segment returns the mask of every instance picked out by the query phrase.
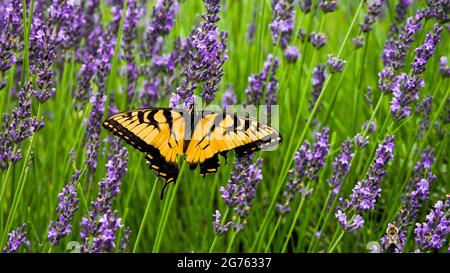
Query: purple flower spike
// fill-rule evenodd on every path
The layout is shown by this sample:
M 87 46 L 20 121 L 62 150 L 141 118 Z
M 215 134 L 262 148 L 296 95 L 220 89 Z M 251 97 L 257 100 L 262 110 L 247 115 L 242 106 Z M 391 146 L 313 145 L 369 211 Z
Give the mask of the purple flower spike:
M 237 102 L 236 95 L 231 85 L 229 85 L 222 97 L 222 107 L 225 108 L 228 106 L 231 106 L 236 104 Z
M 330 13 L 336 11 L 338 7 L 338 1 L 336 0 L 321 0 L 319 4 L 319 6 L 325 14 L 326 13 Z
M 273 14 L 272 17 L 272 22 L 268 25 L 272 33 L 273 44 L 276 45 L 279 43 L 282 49 L 286 49 L 291 40 L 292 34 L 294 29 L 295 21 L 295 5 L 294 0 L 271 0 Z
M 364 222 L 363 217 L 356 213 L 358 213 L 374 209 L 375 204 L 381 193 L 380 185 L 386 174 L 385 168 L 389 162 L 393 159 L 394 149 L 394 137 L 387 135 L 385 141 L 378 146 L 374 160 L 370 166 L 365 179 L 357 182 L 350 195 L 350 199 L 339 198 L 342 206 L 337 207 L 336 217 L 341 226 L 346 230 L 350 231 L 354 231 L 362 227 Z M 347 220 L 347 216 L 350 211 L 354 212 L 356 216 L 353 219 L 352 223 L 349 224 Z
M 350 194 L 351 201 L 346 200 L 347 206 L 345 207 L 352 207 L 358 211 L 365 211 L 373 209 L 378 198 L 381 194 L 380 184 L 383 180 L 386 174 L 385 167 L 393 158 L 394 146 L 394 136 L 387 136 L 384 142 L 380 144 L 376 152 L 375 158 L 372 164 L 370 165 L 368 173 L 366 175 L 366 179 L 358 182 L 353 189 L 351 196 Z
M 63 188 L 62 192 L 58 196 L 59 202 L 56 210 L 58 215 L 57 220 L 55 221 L 51 221 L 49 226 L 48 233 L 48 240 L 53 246 L 58 245 L 60 240 L 70 234 L 72 228 L 71 223 L 75 213 L 78 209 L 78 203 L 79 199 L 77 197 L 76 184 L 78 180 L 81 173 L 78 171 L 76 171 L 72 178 L 71 182 Z
M 299 195 L 306 197 L 312 192 L 306 188 L 305 183 L 307 181 L 316 181 L 318 178 L 318 174 L 324 165 L 326 156 L 328 155 L 329 143 L 329 128 L 324 128 L 321 132 L 317 132 L 314 134 L 315 142 L 312 146 L 308 141 L 305 141 L 297 152 L 294 157 L 294 168 L 289 171 L 289 179 L 286 185 L 286 189 L 283 193 L 284 202 L 277 204 L 278 213 L 285 214 L 291 211 L 289 207 L 296 196 Z
M 423 203 L 429 200 L 431 183 L 436 179 L 435 175 L 430 171 L 435 159 L 433 149 L 427 149 L 422 152 L 420 160 L 416 164 L 414 168 L 414 173 L 413 177 L 405 190 L 406 194 L 402 197 L 403 205 L 398 214 L 396 222 L 393 223 L 398 230 L 399 238 L 401 239 L 399 243 L 395 245 L 395 252 L 403 252 L 405 240 L 402 238 L 406 238 L 409 227 L 416 221 Z M 387 234 L 381 240 L 382 243 L 387 240 Z M 391 246 L 385 246 L 385 251 L 386 249 Z
M 328 57 L 327 61 L 327 65 L 331 73 L 337 73 L 342 72 L 346 63 L 346 61 L 338 58 L 334 56 L 331 54 L 329 54 Z
M 9 2 L 5 7 L 2 11 L 3 16 L 0 20 L 0 72 L 4 73 L 12 67 L 16 63 L 17 59 L 15 53 L 19 45 L 19 41 L 18 37 L 22 32 L 22 1 L 18 0 L 14 0 Z M 1 87 L 0 90 L 4 88 L 4 86 Z
M 450 195 L 448 195 L 447 200 L 444 202 L 440 200 L 435 203 L 434 209 L 430 211 L 426 217 L 426 221 L 422 223 L 417 223 L 414 232 L 415 237 L 415 241 L 418 247 L 417 252 L 424 252 L 430 250 L 437 250 L 443 247 L 446 241 L 446 237 L 450 230 Z
M 309 37 L 309 40 L 312 45 L 317 49 L 319 49 L 326 45 L 327 39 L 326 35 L 325 34 L 312 32 Z
M 123 37 L 124 45 L 122 46 L 124 51 L 124 59 L 127 63 L 126 69 L 126 73 L 128 89 L 127 91 L 128 99 L 131 100 L 134 96 L 135 87 L 139 71 L 137 66 L 135 62 L 135 45 L 133 44 L 136 38 L 137 34 L 137 22 L 141 17 L 143 12 L 141 8 L 139 8 L 136 0 L 130 0 L 128 3 L 127 10 L 125 16 L 123 28 Z
M 367 12 L 364 16 L 364 22 L 360 24 L 361 30 L 364 32 L 368 32 L 372 30 L 372 26 L 381 13 L 382 11 L 383 5 L 385 4 L 385 0 L 376 0 L 369 3 L 368 1 L 368 8 Z
M 440 67 L 439 69 L 440 73 L 443 78 L 450 78 L 450 67 L 448 65 L 448 58 L 446 56 L 442 56 L 440 59 Z
M 276 94 L 278 87 L 278 81 L 275 75 L 276 71 L 278 68 L 279 62 L 278 58 L 274 57 L 273 55 L 269 54 L 264 64 L 263 69 L 259 74 L 254 74 L 250 76 L 248 80 L 249 82 L 248 86 L 245 91 L 247 98 L 245 105 L 259 105 L 261 102 L 261 100 L 264 96 L 264 92 L 266 92 L 265 101 L 267 105 L 274 105 L 276 102 Z
M 23 141 L 44 127 L 44 122 L 36 117 L 32 115 L 32 102 L 31 97 L 33 92 L 31 83 L 27 83 L 20 91 L 18 105 L 12 110 L 12 114 L 3 114 L 3 115 L 0 133 L 0 170 L 5 170 L 13 164 L 21 160 L 22 156 L 20 145 Z M 14 149 L 15 146 L 18 149 Z
M 394 88 L 395 80 L 395 73 L 393 68 L 388 66 L 389 67 L 384 67 L 382 71 L 378 73 L 378 86 L 382 92 L 387 93 L 392 93 Z
M 419 96 L 419 90 L 423 88 L 425 84 L 423 79 L 419 77 L 414 74 L 407 75 L 403 73 L 396 77 L 395 83 L 393 89 L 393 97 L 391 101 L 391 113 L 395 119 L 399 120 L 410 116 L 411 112 L 410 104 L 418 100 Z
M 424 13 L 422 11 L 418 11 L 414 17 L 408 17 L 406 25 L 402 29 L 398 35 L 398 37 L 391 37 L 386 44 L 383 51 L 382 58 L 385 67 L 392 66 L 395 70 L 399 70 L 405 66 L 405 60 L 406 56 L 411 44 L 415 41 L 414 37 L 419 30 L 423 28 L 422 21 L 425 17 Z
M 226 52 L 228 33 L 223 31 L 218 30 L 217 22 L 221 19 L 218 15 L 220 8 L 220 0 L 204 0 L 207 12 L 202 15 L 203 21 L 200 27 L 196 28 L 191 35 L 187 39 L 188 60 L 184 62 L 184 76 L 181 85 L 177 89 L 170 101 L 171 108 L 183 102 L 183 107 L 188 109 L 194 106 L 194 92 L 201 84 L 203 88 L 202 97 L 207 105 L 213 101 L 219 88 L 219 84 L 223 75 L 223 66 L 228 57 Z
M 14 230 L 9 233 L 9 237 L 8 241 L 6 245 L 1 252 L 6 253 L 14 253 L 18 250 L 20 246 L 24 244 L 29 247 L 29 241 L 27 241 L 26 236 L 27 234 L 25 229 L 26 227 L 24 223 L 23 225 Z
M 395 20 L 397 23 L 401 23 L 405 21 L 408 8 L 411 5 L 412 1 L 413 0 L 400 0 L 396 6 L 395 9 L 396 13 Z
M 338 222 L 343 229 L 348 232 L 355 232 L 362 228 L 364 224 L 364 220 L 362 216 L 358 214 L 353 217 L 350 221 L 348 220 L 347 216 L 342 210 L 338 209 L 335 215 L 336 219 L 337 217 Z
M 219 236 L 224 234 L 228 232 L 229 230 L 230 223 L 226 224 L 222 226 L 221 223 L 221 215 L 218 209 L 217 211 L 216 209 L 215 214 L 213 214 L 214 217 L 213 226 L 215 233 Z
M 131 234 L 132 232 L 130 227 L 126 227 L 123 232 L 123 233 L 122 237 L 120 241 L 120 245 L 119 252 L 121 253 L 125 253 L 128 251 L 130 244 L 130 240 Z
M 115 246 L 115 238 L 117 230 L 122 227 L 121 220 L 118 216 L 117 211 L 112 211 L 112 198 L 118 194 L 121 181 L 127 170 L 126 164 L 128 160 L 127 156 L 128 154 L 125 148 L 121 148 L 118 141 L 115 137 L 111 139 L 111 152 L 108 157 L 108 161 L 106 165 L 107 173 L 105 178 L 100 181 L 99 191 L 96 200 L 92 202 L 88 215 L 82 218 L 81 229 L 81 236 L 83 243 L 81 248 L 82 252 L 110 252 Z
M 327 77 L 326 66 L 321 64 L 319 64 L 313 69 L 312 88 L 312 97 L 310 100 L 310 105 L 308 109 L 310 111 L 313 109 L 316 102 L 322 91 L 325 82 Z
M 37 90 L 33 90 L 33 95 L 42 103 L 54 96 L 56 90 L 53 86 L 52 78 L 54 73 L 52 69 L 53 61 L 56 58 L 55 49 L 56 42 L 53 33 L 53 29 L 41 21 L 39 17 L 33 20 L 30 37 L 30 69 L 32 73 L 37 75 Z
M 284 56 L 288 62 L 293 63 L 295 63 L 300 56 L 300 53 L 296 46 L 287 46 L 286 50 L 285 48 Z
M 299 7 L 303 12 L 303 13 L 307 14 L 311 11 L 312 1 L 313 0 L 299 0 L 298 3 L 299 3 Z
M 419 47 L 415 50 L 416 56 L 412 65 L 413 73 L 418 74 L 422 74 L 426 70 L 425 66 L 430 58 L 434 55 L 436 49 L 436 45 L 441 41 L 441 35 L 443 28 L 436 24 L 435 23 L 434 29 L 427 34 L 424 44 Z
M 356 49 L 360 49 L 360 48 L 364 47 L 365 43 L 365 41 L 364 36 L 360 36 L 352 38 L 352 42 Z
M 242 220 L 240 225 L 233 221 L 224 226 L 220 226 L 220 214 L 217 210 L 214 216 L 215 216 L 215 220 L 213 223 L 216 233 L 220 235 L 228 231 L 228 225 L 232 225 L 236 231 L 241 231 L 247 222 L 247 217 L 250 211 L 253 199 L 255 198 L 257 187 L 263 178 L 262 173 L 262 167 L 263 159 L 257 159 L 255 163 L 252 163 L 254 154 L 250 154 L 242 157 L 238 157 L 233 166 L 233 171 L 226 187 L 221 187 L 220 190 L 222 198 L 229 208 L 234 208 L 236 215 Z
M 354 149 L 353 145 L 349 139 L 344 141 L 341 147 L 341 151 L 332 164 L 333 168 L 333 176 L 327 181 L 332 191 L 333 197 L 332 195 L 331 201 L 338 194 L 343 180 L 346 174 L 350 171 L 351 165 L 351 161 L 353 157 L 354 153 L 353 154 Z

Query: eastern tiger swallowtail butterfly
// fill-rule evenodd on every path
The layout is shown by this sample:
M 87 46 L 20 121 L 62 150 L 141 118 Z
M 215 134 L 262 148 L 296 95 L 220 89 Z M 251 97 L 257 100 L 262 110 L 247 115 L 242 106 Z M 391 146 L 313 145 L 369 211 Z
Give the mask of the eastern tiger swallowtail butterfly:
M 226 153 L 231 150 L 235 150 L 237 156 L 245 155 L 269 146 L 278 144 L 281 140 L 281 135 L 271 127 L 252 118 L 224 112 L 198 111 L 194 110 L 186 111 L 169 108 L 150 108 L 127 111 L 113 115 L 104 121 L 103 126 L 114 134 L 123 139 L 137 149 L 145 154 L 145 158 L 150 162 L 149 166 L 160 177 L 166 180 L 161 196 L 169 183 L 176 181 L 178 175 L 177 156 L 184 156 L 191 169 L 195 169 L 199 164 L 202 177 L 208 173 L 215 173 L 219 166 L 218 153 L 226 157 Z

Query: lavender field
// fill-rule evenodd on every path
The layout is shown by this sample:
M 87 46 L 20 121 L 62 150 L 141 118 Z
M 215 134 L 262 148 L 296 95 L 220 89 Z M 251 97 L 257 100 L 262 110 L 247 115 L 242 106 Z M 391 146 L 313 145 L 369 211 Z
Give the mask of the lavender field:
M 60 0 L 1 0 L 0 9 L 0 226 L 0 251 L 7 252 L 292 252 L 450 252 L 450 226 L 450 0 Z M 275 151 L 260 151 L 241 158 L 229 153 L 228 162 L 222 159 L 217 173 L 202 177 L 179 159 L 180 173 L 176 184 L 169 185 L 161 201 L 160 194 L 165 182 L 150 170 L 143 154 L 102 128 L 102 122 L 116 112 L 149 107 L 191 107 L 194 103 L 208 105 L 252 105 L 278 106 L 279 132 L 284 138 Z

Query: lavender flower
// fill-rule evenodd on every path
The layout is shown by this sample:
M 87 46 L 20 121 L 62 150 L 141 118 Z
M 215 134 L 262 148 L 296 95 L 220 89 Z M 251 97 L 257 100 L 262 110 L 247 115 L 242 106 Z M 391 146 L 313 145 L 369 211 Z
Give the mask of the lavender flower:
M 346 214 L 341 210 L 339 208 L 335 214 L 336 219 L 337 217 L 338 222 L 343 229 L 348 232 L 354 232 L 360 229 L 364 224 L 364 219 L 361 215 L 357 214 L 349 221 Z
M 192 35 L 187 39 L 189 60 L 185 64 L 184 76 L 181 86 L 177 88 L 177 95 L 172 97 L 171 102 L 172 107 L 183 102 L 186 108 L 190 108 L 193 104 L 193 92 L 201 83 L 203 88 L 202 97 L 207 104 L 213 101 L 217 92 L 219 83 L 223 75 L 223 70 L 222 66 L 227 59 L 226 48 L 226 43 L 228 36 L 227 32 L 219 31 L 216 23 L 221 19 L 218 15 L 220 8 L 220 0 L 205 0 L 205 4 L 207 13 L 202 16 L 204 20 L 199 28 L 195 29 Z
M 227 233 L 231 224 L 231 222 L 228 223 L 223 225 L 221 223 L 221 215 L 219 211 L 220 210 L 216 210 L 214 214 L 213 213 L 214 218 L 213 225 L 214 230 L 217 235 L 220 236 Z
M 89 116 L 86 133 L 87 144 L 86 157 L 85 163 L 93 175 L 97 169 L 98 151 L 100 144 L 100 138 L 101 124 L 104 111 L 104 105 L 106 100 L 105 89 L 105 85 L 106 77 L 111 69 L 111 61 L 114 51 L 113 45 L 111 43 L 111 37 L 107 36 L 105 39 L 100 41 L 100 47 L 98 50 L 99 56 L 96 62 L 97 72 L 96 79 L 96 83 L 98 86 L 97 94 L 93 95 L 90 100 L 92 105 L 92 109 Z
M 428 61 L 434 54 L 436 49 L 436 46 L 440 41 L 443 28 L 436 24 L 435 25 L 433 31 L 429 32 L 426 37 L 424 44 L 419 47 L 415 50 L 416 56 L 412 65 L 412 69 L 414 74 L 419 74 L 423 73 L 426 69 L 425 65 Z
M 118 216 L 117 211 L 112 211 L 111 206 L 112 198 L 118 194 L 120 185 L 120 181 L 127 171 L 126 165 L 128 160 L 127 157 L 127 152 L 125 148 L 120 148 L 117 138 L 113 138 L 111 145 L 111 153 L 106 165 L 107 171 L 106 177 L 101 180 L 99 192 L 95 201 L 91 202 L 91 208 L 89 211 L 89 215 L 82 218 L 81 229 L 81 237 L 83 241 L 82 252 L 108 252 L 115 248 L 115 235 L 118 229 L 122 227 L 121 220 Z
M 337 0 L 321 0 L 319 4 L 319 6 L 322 10 L 325 13 L 329 13 L 333 12 L 338 8 L 338 4 Z
M 360 24 L 361 30 L 364 32 L 368 32 L 372 30 L 372 26 L 376 20 L 379 15 L 381 14 L 383 5 L 385 4 L 385 0 L 377 0 L 369 2 L 368 3 L 368 8 L 367 12 L 364 16 L 364 22 Z
M 411 5 L 412 1 L 413 0 L 399 0 L 395 8 L 396 13 L 395 20 L 398 23 L 402 23 L 406 18 L 407 10 L 410 5 Z
M 248 77 L 249 84 L 245 91 L 247 98 L 245 105 L 258 105 L 261 103 L 261 99 L 264 97 L 264 93 L 266 90 L 266 95 L 265 100 L 267 105 L 272 105 L 276 103 L 276 93 L 278 86 L 278 81 L 275 76 L 275 74 L 279 64 L 279 59 L 275 57 L 269 53 L 263 66 L 263 70 L 258 74 L 254 74 Z
M 442 248 L 446 241 L 446 237 L 450 230 L 450 195 L 448 195 L 446 201 L 444 202 L 440 200 L 435 203 L 434 209 L 430 211 L 426 217 L 426 221 L 422 223 L 417 223 L 414 231 L 415 237 L 415 241 L 418 247 L 417 252 L 422 252 L 434 249 L 438 250 L 438 249 Z
M 309 112 L 310 110 L 311 112 L 320 95 L 322 91 L 325 81 L 327 77 L 326 66 L 321 64 L 319 64 L 313 69 L 312 88 L 312 97 L 310 100 Z
M 8 241 L 6 245 L 1 252 L 6 253 L 14 253 L 18 250 L 20 246 L 24 244 L 28 246 L 29 244 L 30 243 L 26 240 L 26 236 L 27 234 L 25 229 L 26 227 L 24 223 L 23 225 L 14 230 L 9 233 L 9 237 Z
M 235 92 L 234 91 L 231 85 L 230 84 L 223 95 L 222 100 L 222 107 L 225 108 L 228 106 L 235 105 L 237 101 Z
M 448 65 L 448 58 L 446 56 L 442 56 L 440 59 L 440 67 L 439 69 L 440 73 L 443 78 L 450 78 L 450 67 Z
M 356 49 L 358 49 L 364 47 L 365 43 L 364 38 L 364 36 L 358 36 L 353 38 L 352 37 L 352 42 Z
M 356 146 L 360 149 L 365 147 L 370 144 L 367 136 L 364 137 L 360 134 L 356 134 L 354 137 L 354 141 Z
M 353 157 L 354 153 L 353 154 L 354 149 L 353 145 L 349 139 L 344 141 L 341 147 L 341 151 L 332 164 L 333 168 L 333 176 L 327 181 L 332 191 L 332 195 L 331 201 L 338 194 L 343 180 L 346 174 L 350 171 L 351 165 L 351 161 Z
M 284 56 L 288 62 L 295 63 L 300 56 L 300 53 L 298 49 L 294 46 L 287 46 L 287 47 L 284 52 Z
M 312 32 L 309 37 L 309 40 L 312 45 L 317 49 L 319 49 L 326 45 L 327 39 L 326 35 L 321 33 Z
M 385 67 L 384 67 L 382 71 L 378 73 L 378 86 L 381 91 L 385 93 L 389 93 L 393 92 L 396 76 L 393 68 L 389 66 Z
M 252 164 L 253 154 L 249 154 L 237 158 L 233 166 L 233 170 L 226 188 L 221 186 L 220 190 L 222 197 L 228 207 L 233 208 L 236 214 L 239 218 L 241 220 L 239 224 L 234 221 L 226 225 L 233 225 L 236 231 L 241 231 L 244 227 L 247 221 L 246 220 L 251 208 L 252 202 L 255 197 L 257 186 L 262 180 L 262 167 L 263 159 L 257 159 L 255 163 Z M 219 235 L 228 231 L 228 226 L 220 226 L 220 214 L 216 211 L 215 216 L 215 220 L 213 223 L 215 230 Z
M 424 80 L 413 74 L 407 75 L 403 73 L 396 77 L 396 82 L 393 88 L 393 97 L 391 101 L 391 113 L 395 119 L 399 120 L 410 116 L 411 109 L 409 105 L 415 101 L 417 101 L 419 97 L 418 94 L 420 89 L 425 86 Z
M 144 88 L 139 95 L 143 107 L 148 107 L 155 104 L 157 100 L 165 95 L 162 91 L 166 87 L 168 95 L 172 90 L 171 79 L 167 79 L 173 71 L 178 63 L 177 60 L 180 51 L 184 50 L 185 46 L 181 43 L 180 38 L 176 39 L 173 52 L 169 55 L 163 55 L 164 43 L 164 39 L 170 32 L 174 25 L 175 15 L 178 10 L 178 1 L 172 0 L 161 0 L 157 1 L 153 9 L 149 25 L 145 36 L 145 40 L 141 51 L 141 62 L 143 65 L 140 69 L 140 74 L 147 78 L 144 82 Z
M 386 174 L 385 168 L 392 159 L 394 150 L 394 137 L 388 135 L 382 144 L 380 144 L 376 151 L 376 154 L 373 162 L 370 166 L 365 179 L 357 182 L 350 195 L 350 199 L 339 198 L 342 206 L 337 208 L 338 212 L 336 215 L 338 221 L 345 230 L 348 230 L 349 222 L 345 223 L 342 214 L 343 213 L 347 216 L 348 210 L 353 210 L 355 219 L 358 218 L 358 228 L 351 229 L 354 231 L 362 227 L 363 219 L 357 213 L 373 209 L 377 200 L 381 194 L 380 184 L 383 180 Z
M 131 230 L 128 226 L 124 229 L 122 237 L 120 241 L 119 250 L 120 253 L 125 253 L 127 252 L 130 245 L 130 239 L 132 231 Z
M 272 8 L 272 21 L 269 25 L 269 27 L 272 32 L 273 45 L 277 45 L 279 43 L 282 49 L 286 49 L 291 40 L 291 38 L 294 28 L 295 21 L 295 17 L 294 0 L 271 0 Z
M 406 194 L 402 197 L 403 205 L 398 214 L 396 222 L 388 225 L 395 225 L 398 230 L 400 240 L 399 244 L 395 246 L 395 252 L 403 252 L 405 241 L 409 227 L 414 223 L 418 216 L 423 203 L 429 199 L 430 191 L 430 185 L 436 178 L 431 171 L 431 168 L 434 161 L 434 154 L 432 149 L 427 149 L 422 152 L 420 160 L 416 164 L 414 168 L 414 175 L 410 182 L 405 190 Z M 381 243 L 387 241 L 387 235 L 381 239 Z
M 368 133 L 366 134 L 372 134 L 376 132 L 376 123 L 373 121 L 369 123 L 369 121 L 365 122 L 362 126 L 362 130 L 366 132 Z
M 8 70 L 16 63 L 17 59 L 15 55 L 15 52 L 19 46 L 18 38 L 22 31 L 22 1 L 18 0 L 12 0 L 5 8 L 2 13 L 4 17 L 0 19 L 2 21 L 0 24 L 0 72 L 2 75 Z M 2 85 L 0 89 L 4 89 L 5 83 L 2 78 Z
M 346 61 L 338 58 L 334 56 L 331 54 L 329 54 L 328 57 L 327 61 L 327 65 L 331 73 L 337 73 L 342 72 L 346 63 Z
M 423 26 L 421 22 L 425 17 L 424 13 L 422 11 L 418 11 L 414 17 L 410 17 L 407 19 L 407 23 L 397 37 L 391 37 L 385 45 L 385 47 L 383 51 L 382 58 L 385 67 L 392 66 L 396 70 L 401 69 L 405 64 L 405 59 L 408 51 L 412 42 L 414 42 L 414 36 Z
M 153 9 L 149 26 L 147 31 L 145 35 L 145 42 L 143 50 L 143 58 L 149 60 L 153 57 L 152 56 L 161 54 L 163 38 L 168 35 L 173 27 L 174 23 L 175 15 L 178 9 L 178 1 L 172 0 L 158 0 Z
M 300 9 L 304 12 L 303 13 L 307 14 L 311 11 L 312 1 L 313 0 L 300 0 L 298 1 Z
M 3 117 L 0 134 L 0 170 L 6 170 L 11 165 L 21 160 L 22 156 L 20 145 L 23 141 L 41 129 L 44 125 L 43 121 L 32 115 L 32 103 L 31 96 L 33 92 L 31 83 L 26 83 L 19 93 L 19 98 L 18 105 L 13 109 L 12 114 L 3 114 Z
M 48 238 L 49 242 L 53 245 L 58 245 L 60 240 L 70 234 L 72 228 L 71 223 L 75 213 L 78 209 L 78 203 L 79 199 L 76 197 L 77 193 L 76 188 L 76 184 L 78 180 L 81 173 L 78 171 L 76 171 L 72 178 L 71 182 L 63 188 L 62 192 L 58 194 L 59 203 L 56 210 L 58 216 L 56 221 L 51 221 L 49 226 L 48 233 Z
M 317 132 L 314 134 L 315 142 L 313 145 L 313 149 L 311 149 L 311 144 L 307 141 L 305 141 L 297 152 L 294 157 L 294 168 L 289 171 L 289 179 L 286 185 L 286 189 L 283 193 L 284 202 L 276 204 L 278 211 L 282 214 L 286 214 L 290 212 L 290 205 L 291 203 L 297 195 L 301 195 L 306 198 L 312 191 L 305 184 L 306 180 L 315 181 L 318 179 L 318 173 L 325 164 L 325 159 L 328 153 L 329 145 L 329 128 L 324 128 L 321 132 Z
M 103 116 L 104 110 L 104 106 L 106 99 L 106 95 L 99 92 L 91 98 L 92 109 L 89 117 L 86 132 L 88 144 L 87 146 L 85 163 L 89 168 L 93 175 L 97 168 L 98 156 L 98 151 L 100 144 L 100 134 L 101 128 L 100 123 Z
M 77 5 L 72 1 L 67 1 L 53 0 L 51 4 L 48 8 L 49 20 L 49 24 L 54 31 L 54 37 L 55 45 L 60 46 L 63 48 L 76 48 L 79 44 L 82 38 L 83 32 L 86 22 L 85 15 L 81 6 L 82 5 Z
M 128 3 L 127 10 L 125 16 L 123 28 L 123 37 L 124 45 L 122 46 L 124 51 L 124 58 L 127 63 L 126 69 L 127 85 L 127 90 L 128 100 L 130 101 L 134 98 L 134 93 L 139 72 L 137 66 L 135 62 L 135 52 L 134 54 L 135 47 L 133 43 L 136 38 L 137 32 L 137 22 L 142 15 L 142 11 L 137 5 L 137 0 L 130 0 Z
M 48 26 L 37 17 L 33 22 L 30 37 L 30 52 L 31 66 L 30 68 L 33 74 L 37 74 L 37 82 L 38 90 L 33 90 L 33 95 L 42 103 L 54 96 L 56 90 L 53 86 L 52 78 L 54 73 L 52 69 L 53 62 L 56 56 L 55 51 L 55 46 L 56 42 L 53 33 L 53 28 Z
M 381 194 L 380 184 L 384 178 L 386 174 L 385 167 L 393 157 L 394 145 L 394 136 L 387 136 L 384 142 L 380 145 L 376 151 L 376 155 L 373 163 L 370 165 L 368 173 L 366 175 L 366 180 L 362 180 L 357 183 L 352 192 L 350 196 L 351 200 L 350 204 L 358 211 L 366 211 L 374 208 L 374 206 L 378 198 Z

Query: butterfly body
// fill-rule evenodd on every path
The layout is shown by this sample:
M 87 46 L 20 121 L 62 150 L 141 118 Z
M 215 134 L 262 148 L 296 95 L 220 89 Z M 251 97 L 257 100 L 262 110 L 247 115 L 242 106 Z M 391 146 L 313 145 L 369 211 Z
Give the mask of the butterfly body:
M 228 151 L 235 150 L 237 155 L 244 155 L 268 146 L 275 145 L 281 141 L 281 135 L 271 127 L 251 118 L 223 112 L 201 111 L 190 110 L 186 111 L 169 108 L 150 108 L 127 111 L 113 115 L 104 121 L 103 126 L 114 134 L 120 137 L 135 148 L 144 153 L 146 158 L 150 163 L 150 167 L 159 176 L 166 179 L 166 183 L 175 182 L 178 175 L 177 157 L 183 156 L 192 170 L 199 165 L 201 175 L 216 172 L 219 166 L 218 154 L 225 156 Z

